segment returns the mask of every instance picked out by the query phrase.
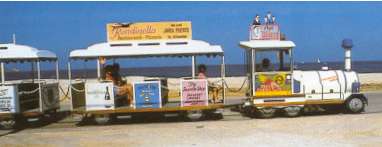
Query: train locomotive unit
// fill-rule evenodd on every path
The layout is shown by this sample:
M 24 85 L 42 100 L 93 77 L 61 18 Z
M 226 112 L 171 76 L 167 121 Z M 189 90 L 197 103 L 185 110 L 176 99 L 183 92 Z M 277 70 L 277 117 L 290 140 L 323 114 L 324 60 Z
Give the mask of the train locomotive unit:
M 54 116 L 56 111 L 60 108 L 59 99 L 59 91 L 58 62 L 55 54 L 47 50 L 39 50 L 30 46 L 16 44 L 14 43 L 9 43 L 7 44 L 0 44 L 1 79 L 0 88 L 0 116 L 1 126 L 6 129 L 17 127 L 27 122 L 29 118 L 42 118 L 48 113 L 50 117 Z M 30 63 L 32 79 L 27 79 L 24 77 L 18 80 L 6 80 L 6 65 L 11 63 L 15 64 Z M 52 79 L 41 77 L 41 72 L 40 65 L 44 62 L 51 62 L 55 64 L 56 70 L 56 78 Z M 35 75 L 37 70 L 37 78 Z
M 294 69 L 293 52 L 295 45 L 293 41 L 286 40 L 284 35 L 281 35 L 279 24 L 250 25 L 249 34 L 249 41 L 240 41 L 239 46 L 244 49 L 245 54 L 246 74 L 249 80 L 247 95 L 247 99 L 241 108 L 243 108 L 244 113 L 250 116 L 267 118 L 274 116 L 276 112 L 280 110 L 288 117 L 298 116 L 301 112 L 311 110 L 345 110 L 351 113 L 359 113 L 363 111 L 368 102 L 366 97 L 360 91 L 360 84 L 358 76 L 356 72 L 351 70 L 351 65 L 350 52 L 353 45 L 350 39 L 343 40 L 342 46 L 345 50 L 345 70 L 329 70 L 328 67 L 323 67 L 322 70 L 312 71 L 303 71 Z
M 209 87 L 211 84 L 207 79 L 198 77 L 196 69 L 196 57 L 200 56 L 221 57 L 221 78 L 220 82 L 215 84 L 223 85 L 224 76 L 224 55 L 221 46 L 215 45 L 211 45 L 207 42 L 199 40 L 193 40 L 191 35 L 191 22 L 144 22 L 140 23 L 120 24 L 122 23 L 111 23 L 107 25 L 108 42 L 98 43 L 90 46 L 85 49 L 78 49 L 70 51 L 70 61 L 81 60 L 85 61 L 92 60 L 97 62 L 97 80 L 78 79 L 74 81 L 69 71 L 69 78 L 71 85 L 70 91 L 72 98 L 72 112 L 84 115 L 86 120 L 91 119 L 100 125 L 109 122 L 120 115 L 130 115 L 134 116 L 145 113 L 179 113 L 193 120 L 197 120 L 205 115 L 214 114 L 221 115 L 221 110 L 224 106 L 224 87 L 219 95 L 219 100 L 212 100 L 209 94 Z M 146 77 L 134 79 L 128 81 L 121 77 L 119 71 L 119 63 L 123 64 L 123 59 L 138 59 L 151 58 L 153 57 L 170 57 L 191 59 L 191 77 L 184 77 L 171 84 L 167 78 L 157 77 Z M 171 91 L 168 87 L 175 85 L 178 87 L 180 96 L 177 98 L 168 98 Z M 107 61 L 118 61 L 118 65 L 114 62 L 110 65 L 105 65 Z

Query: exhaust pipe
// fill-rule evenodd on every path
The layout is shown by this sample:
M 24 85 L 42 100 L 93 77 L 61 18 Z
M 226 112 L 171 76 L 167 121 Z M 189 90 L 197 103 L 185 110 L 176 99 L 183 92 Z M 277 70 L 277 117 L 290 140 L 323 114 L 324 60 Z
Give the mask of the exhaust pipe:
M 351 50 L 353 46 L 353 43 L 351 39 L 344 39 L 342 42 L 342 46 L 345 50 L 345 70 L 347 71 L 351 71 Z

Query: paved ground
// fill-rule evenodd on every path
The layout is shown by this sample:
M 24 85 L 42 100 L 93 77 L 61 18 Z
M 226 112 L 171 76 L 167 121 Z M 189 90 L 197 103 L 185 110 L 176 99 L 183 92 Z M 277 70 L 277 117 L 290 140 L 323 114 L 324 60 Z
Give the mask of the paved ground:
M 260 146 L 328 146 L 380 146 L 382 143 L 382 92 L 377 92 L 373 93 L 368 93 L 369 103 L 366 113 L 353 115 L 347 114 L 327 114 L 307 115 L 296 118 L 290 118 L 278 117 L 271 119 L 252 119 L 244 117 L 235 112 L 225 111 L 225 119 L 217 121 L 185 122 L 176 117 L 172 117 L 158 121 L 134 122 L 129 119 L 125 119 L 112 125 L 104 126 L 84 126 L 78 127 L 75 122 L 69 119 L 65 119 L 57 123 L 49 124 L 43 124 L 37 123 L 24 130 L 8 131 L 0 131 L 0 146 L 8 145 L 63 146 L 109 146 L 113 145 L 120 146 L 251 146 L 255 145 Z
M 366 110 L 367 113 L 382 113 L 382 92 L 369 92 L 371 93 L 366 93 L 366 97 L 367 97 L 369 101 L 369 105 Z

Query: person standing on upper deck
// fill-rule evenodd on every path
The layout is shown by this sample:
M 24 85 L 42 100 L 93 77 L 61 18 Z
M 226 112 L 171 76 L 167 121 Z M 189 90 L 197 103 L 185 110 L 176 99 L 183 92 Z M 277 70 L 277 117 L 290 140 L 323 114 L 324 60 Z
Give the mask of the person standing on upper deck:
M 270 11 L 269 10 L 266 16 L 268 23 L 266 24 L 273 24 L 272 15 Z
M 256 25 L 261 25 L 260 18 L 260 17 L 257 13 L 255 17 L 255 18 L 252 24 L 255 28 Z
M 268 19 L 265 15 L 264 20 L 264 24 L 267 25 L 269 24 Z
M 271 23 L 272 24 L 276 24 L 276 20 L 275 16 L 272 16 Z

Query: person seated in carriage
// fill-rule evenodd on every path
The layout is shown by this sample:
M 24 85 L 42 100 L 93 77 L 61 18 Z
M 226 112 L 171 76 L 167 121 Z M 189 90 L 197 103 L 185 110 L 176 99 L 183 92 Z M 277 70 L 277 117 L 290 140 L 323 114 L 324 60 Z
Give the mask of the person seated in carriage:
M 209 93 L 212 93 L 212 99 L 213 103 L 217 103 L 218 101 L 219 89 L 220 91 L 221 87 L 217 87 L 219 86 L 213 83 L 208 82 L 208 89 Z M 207 76 L 206 71 L 207 73 L 207 68 L 204 64 L 200 64 L 198 67 L 198 71 L 197 78 L 200 79 L 207 79 Z
M 271 59 L 265 58 L 262 60 L 261 66 L 258 66 L 257 71 L 260 72 L 266 72 L 275 71 L 274 67 L 270 60 Z
M 119 69 L 120 71 L 119 64 L 114 63 L 116 64 L 105 66 L 103 72 L 104 70 L 104 78 L 102 79 L 112 81 L 114 85 L 114 92 L 115 96 L 116 106 L 124 106 L 128 105 L 132 106 L 133 93 L 133 89 L 132 85 L 123 80 L 121 76 L 120 77 Z

